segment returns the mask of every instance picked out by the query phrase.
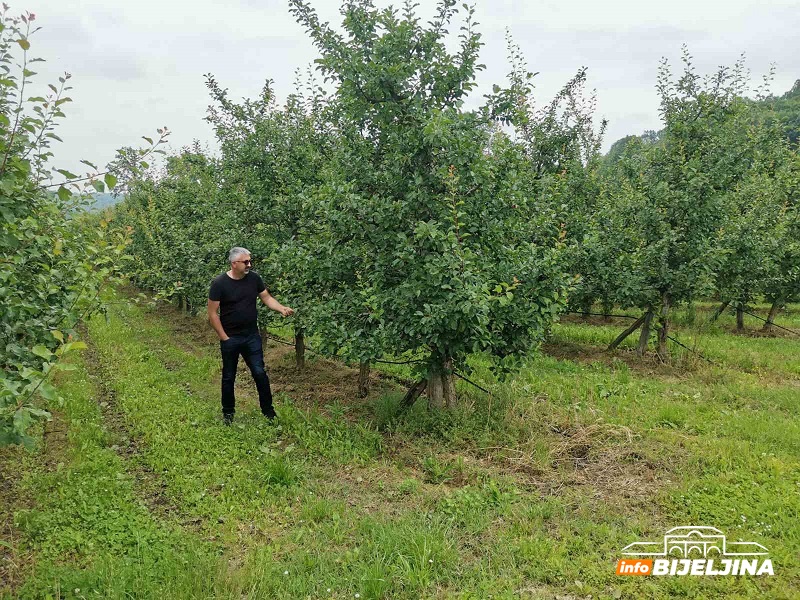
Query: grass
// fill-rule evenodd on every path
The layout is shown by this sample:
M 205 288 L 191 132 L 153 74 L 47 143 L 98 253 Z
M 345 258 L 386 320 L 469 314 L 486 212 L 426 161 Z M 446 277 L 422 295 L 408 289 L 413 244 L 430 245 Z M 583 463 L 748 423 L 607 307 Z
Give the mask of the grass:
M 266 350 L 280 424 L 272 425 L 261 418 L 255 390 L 245 368 L 237 383 L 237 415 L 234 427 L 223 427 L 219 415 L 219 350 L 198 321 L 171 311 L 115 303 L 107 315 L 89 323 L 90 351 L 76 362 L 77 370 L 57 382 L 65 400 L 53 425 L 68 432 L 59 450 L 46 443 L 33 455 L 5 453 L 1 458 L 26 474 L 14 480 L 16 502 L 10 557 L 21 565 L 14 582 L 14 597 L 207 598 L 628 598 L 794 598 L 800 585 L 800 440 L 797 415 L 800 402 L 800 341 L 789 337 L 751 337 L 732 333 L 732 317 L 725 315 L 716 324 L 697 326 L 711 305 L 676 314 L 676 335 L 717 362 L 714 366 L 683 355 L 672 365 L 601 350 L 620 330 L 619 325 L 571 320 L 556 326 L 553 341 L 515 376 L 503 382 L 494 379 L 483 356 L 470 357 L 471 378 L 494 391 L 490 399 L 462 381 L 457 384 L 464 406 L 447 414 L 429 410 L 421 401 L 408 412 L 398 408 L 402 390 L 379 378 L 380 371 L 407 378 L 407 366 L 384 365 L 373 374 L 373 393 L 362 401 L 355 396 L 357 371 L 313 356 L 304 375 L 292 369 L 293 350 L 273 344 Z M 657 539 L 669 528 L 689 523 L 716 526 L 732 537 L 763 543 L 775 565 L 775 577 L 619 578 L 613 572 L 622 548 L 633 541 Z M 799 329 L 800 312 L 793 306 L 777 323 Z
M 136 483 L 124 462 L 111 448 L 115 439 L 106 429 L 82 360 L 75 359 L 76 371 L 59 385 L 64 402 L 48 432 L 47 443 L 36 457 L 25 457 L 23 466 L 25 475 L 19 483 L 19 493 L 31 506 L 14 512 L 14 525 L 35 557 L 26 581 L 16 592 L 19 597 L 80 597 L 85 594 L 104 598 L 133 596 L 200 597 L 213 587 L 219 567 L 214 546 L 155 518 L 137 496 Z

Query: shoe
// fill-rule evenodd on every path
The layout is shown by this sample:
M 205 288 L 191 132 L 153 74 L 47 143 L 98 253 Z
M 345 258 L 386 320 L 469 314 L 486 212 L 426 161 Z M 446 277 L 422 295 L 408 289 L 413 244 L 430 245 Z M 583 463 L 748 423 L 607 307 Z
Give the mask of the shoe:
M 275 421 L 277 415 L 273 408 L 269 410 L 262 413 L 270 422 Z
M 232 413 L 224 413 L 223 416 L 223 422 L 225 426 L 230 426 L 232 423 L 234 418 L 234 414 Z

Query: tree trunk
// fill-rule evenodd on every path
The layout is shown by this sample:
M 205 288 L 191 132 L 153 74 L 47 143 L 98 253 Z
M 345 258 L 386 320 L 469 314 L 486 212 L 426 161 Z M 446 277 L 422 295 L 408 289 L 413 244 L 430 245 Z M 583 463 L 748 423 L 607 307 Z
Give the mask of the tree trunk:
M 774 319 L 781 307 L 782 303 L 780 299 L 776 299 L 773 303 L 771 307 L 766 321 L 762 329 L 763 332 L 771 332 L 773 328 Z
M 607 350 L 611 351 L 617 348 L 621 342 L 629 336 L 634 332 L 641 326 L 645 319 L 647 313 L 645 313 L 636 320 L 630 327 L 625 330 L 608 346 Z
M 362 361 L 360 364 L 358 386 L 358 391 L 359 397 L 364 398 L 368 396 L 370 387 L 369 374 L 370 376 L 370 365 L 369 361 Z
M 427 391 L 430 405 L 439 408 L 454 408 L 456 404 L 455 382 L 452 370 L 452 358 L 448 357 L 444 358 L 434 358 L 429 367 L 428 382 Z
M 179 307 L 181 311 L 181 312 L 186 313 L 187 311 L 187 306 L 186 297 L 182 296 L 179 296 Z
M 401 406 L 407 408 L 413 405 L 419 396 L 426 388 L 428 381 L 424 378 L 408 389 L 401 402 Z
M 712 315 L 711 321 L 713 322 L 717 320 L 722 313 L 723 313 L 730 303 L 730 301 L 725 301 L 718 307 Z
M 608 316 L 611 312 L 613 308 L 613 304 L 608 300 L 604 300 L 602 303 L 602 312 L 604 313 L 603 322 L 610 322 L 612 317 Z
M 299 370 L 303 370 L 305 367 L 305 352 L 304 331 L 301 327 L 295 330 L 295 350 L 296 366 Z
M 644 316 L 644 319 L 636 353 L 640 356 L 643 356 L 646 351 L 649 340 L 653 314 L 652 309 L 648 309 Z
M 667 361 L 668 356 L 667 342 L 669 329 L 669 321 L 670 299 L 668 294 L 664 293 L 662 296 L 661 320 L 658 337 L 658 354 L 661 360 Z
M 737 331 L 741 332 L 744 331 L 744 309 L 742 304 L 737 304 L 736 311 L 736 319 Z

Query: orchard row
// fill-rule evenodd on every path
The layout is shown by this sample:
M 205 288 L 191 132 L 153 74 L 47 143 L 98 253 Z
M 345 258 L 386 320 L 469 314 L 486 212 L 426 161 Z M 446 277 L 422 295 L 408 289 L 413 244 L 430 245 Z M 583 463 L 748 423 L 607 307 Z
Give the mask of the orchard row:
M 605 123 L 593 123 L 594 101 L 584 93 L 586 74 L 581 70 L 550 103 L 538 105 L 533 101 L 533 79 L 517 46 L 509 39 L 510 71 L 507 83 L 478 101 L 472 98 L 481 43 L 469 9 L 460 16 L 451 0 L 441 1 L 435 20 L 423 25 L 413 10 L 377 10 L 369 2 L 345 1 L 340 31 L 321 23 L 310 5 L 294 0 L 291 9 L 320 52 L 317 68 L 325 83 L 318 85 L 313 76 L 280 106 L 268 82 L 259 98 L 235 104 L 213 76 L 207 76 L 213 103 L 208 113 L 221 147 L 215 158 L 194 147 L 170 158 L 164 171 L 133 179 L 116 220 L 133 228 L 132 274 L 137 284 L 183 300 L 192 310 L 203 310 L 210 280 L 225 268 L 226 249 L 239 244 L 252 250 L 257 269 L 280 300 L 294 307 L 297 342 L 312 334 L 325 351 L 365 365 L 387 356 L 424 356 L 409 401 L 426 387 L 433 404 L 451 406 L 456 402 L 452 373 L 464 369 L 470 352 L 493 355 L 498 373 L 508 372 L 549 333 L 552 324 L 568 305 L 639 308 L 642 352 L 655 331 L 658 351 L 665 355 L 671 309 L 711 294 L 741 307 L 761 295 L 778 305 L 797 298 L 800 276 L 798 189 L 800 163 L 759 89 L 753 102 L 742 62 L 706 77 L 698 76 L 686 51 L 680 75 L 674 76 L 665 61 L 657 71 L 663 129 L 648 139 L 636 139 L 612 160 L 599 153 Z M 454 46 L 447 31 L 458 21 L 462 25 Z

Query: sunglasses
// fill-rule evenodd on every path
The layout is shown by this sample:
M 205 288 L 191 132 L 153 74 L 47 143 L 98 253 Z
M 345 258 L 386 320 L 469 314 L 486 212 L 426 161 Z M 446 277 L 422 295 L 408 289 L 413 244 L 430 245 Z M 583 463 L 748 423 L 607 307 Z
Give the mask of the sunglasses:
M 252 264 L 252 260 L 243 260 L 241 261 L 232 261 L 235 262 L 240 262 L 246 264 Z

